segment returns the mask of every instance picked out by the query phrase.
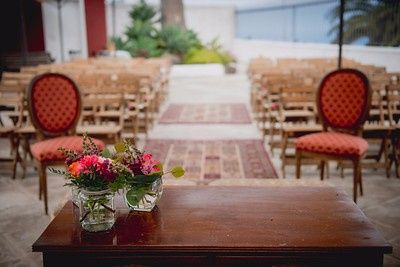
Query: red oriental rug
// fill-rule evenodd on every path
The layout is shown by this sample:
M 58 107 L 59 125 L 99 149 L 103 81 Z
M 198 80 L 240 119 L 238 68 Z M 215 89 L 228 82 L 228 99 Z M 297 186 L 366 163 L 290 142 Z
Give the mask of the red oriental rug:
M 164 124 L 175 123 L 210 123 L 249 124 L 251 123 L 251 119 L 245 104 L 235 103 L 237 104 L 171 104 L 167 109 L 162 115 L 158 123 Z
M 157 159 L 164 163 L 164 169 L 168 170 L 177 165 L 183 166 L 186 172 L 184 178 L 196 180 L 196 184 L 206 184 L 214 180 L 219 179 L 262 178 L 260 179 L 273 178 L 278 178 L 275 168 L 272 164 L 261 140 L 220 140 L 216 141 L 184 140 L 152 139 L 154 140 L 148 140 L 145 146 L 145 150 L 153 154 L 155 159 Z M 170 174 L 165 177 L 170 178 Z

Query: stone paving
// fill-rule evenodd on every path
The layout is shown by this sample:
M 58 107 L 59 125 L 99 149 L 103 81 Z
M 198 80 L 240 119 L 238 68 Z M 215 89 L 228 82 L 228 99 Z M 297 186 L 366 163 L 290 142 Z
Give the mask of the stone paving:
M 11 179 L 10 164 L 0 164 L 0 266 L 42 266 L 41 254 L 31 252 L 31 245 L 45 228 L 56 212 L 69 197 L 69 189 L 63 186 L 64 182 L 63 178 L 49 174 L 48 180 L 49 192 L 49 217 L 44 214 L 43 203 L 38 200 L 38 181 L 37 176 L 33 168 L 29 168 L 25 179 L 19 179 L 20 171 L 15 181 Z M 360 198 L 358 204 L 365 214 L 383 235 L 393 246 L 394 250 L 392 255 L 385 256 L 384 266 L 400 266 L 400 179 L 393 178 L 387 179 L 383 170 L 364 170 L 364 196 Z M 249 103 L 249 84 L 244 74 L 216 77 L 177 77 L 171 79 L 171 91 L 168 102 L 162 107 L 162 111 L 171 103 L 189 104 L 194 103 Z M 221 139 L 257 139 L 262 137 L 255 124 L 217 125 L 164 125 L 156 124 L 150 133 L 148 138 L 168 139 L 185 139 L 189 140 L 200 139 L 206 140 Z M 275 184 L 286 186 L 295 184 L 299 186 L 318 185 L 322 186 L 333 185 L 341 188 L 351 195 L 352 191 L 352 174 L 350 170 L 346 171 L 344 180 L 331 163 L 330 178 L 321 182 L 315 166 L 303 167 L 302 179 L 298 180 L 294 179 L 294 166 L 287 167 L 286 179 L 256 179 L 216 180 L 210 185 L 219 186 L 233 185 L 238 186 L 252 185 L 257 186 L 268 186 Z M 0 156 L 8 154 L 8 143 L 4 140 L 0 140 Z M 271 158 L 279 174 L 280 170 L 279 150 Z M 169 180 L 166 184 L 181 185 L 192 185 L 191 181 L 179 180 Z M 144 144 L 143 140 L 139 144 L 139 148 Z

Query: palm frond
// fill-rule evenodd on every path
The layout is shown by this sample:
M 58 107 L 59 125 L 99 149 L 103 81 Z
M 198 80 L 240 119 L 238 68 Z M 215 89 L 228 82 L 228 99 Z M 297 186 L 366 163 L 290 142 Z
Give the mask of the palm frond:
M 347 0 L 345 8 L 344 18 L 343 39 L 345 43 L 352 43 L 360 38 L 367 37 L 368 39 L 368 45 L 390 45 L 399 46 L 400 26 L 400 6 L 398 1 L 392 0 Z M 337 43 L 339 32 L 340 5 L 338 5 L 330 10 L 328 17 L 333 24 L 328 32 L 328 36 L 334 35 L 333 41 Z

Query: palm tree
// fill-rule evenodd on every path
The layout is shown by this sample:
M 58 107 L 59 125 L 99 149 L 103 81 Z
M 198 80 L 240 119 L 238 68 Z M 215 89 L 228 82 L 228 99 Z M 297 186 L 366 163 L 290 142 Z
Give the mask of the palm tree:
M 346 0 L 345 3 L 344 19 L 343 38 L 343 43 L 352 43 L 361 38 L 368 38 L 367 45 L 382 46 L 400 46 L 400 5 L 398 0 Z M 334 38 L 333 43 L 337 43 L 339 38 L 339 30 L 340 4 L 329 12 L 330 21 L 335 24 L 330 30 L 328 34 L 330 35 L 334 34 Z

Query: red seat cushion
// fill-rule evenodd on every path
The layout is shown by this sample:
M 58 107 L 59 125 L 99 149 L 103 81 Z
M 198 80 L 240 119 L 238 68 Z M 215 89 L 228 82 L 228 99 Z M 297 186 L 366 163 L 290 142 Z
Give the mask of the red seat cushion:
M 296 140 L 296 149 L 299 150 L 310 152 L 323 154 L 335 156 L 342 156 L 344 157 L 355 158 L 359 157 L 365 153 L 368 147 L 368 143 L 363 139 L 359 137 L 347 134 L 330 132 L 323 132 L 321 133 L 317 133 L 306 135 L 297 139 Z
M 61 147 L 72 150 L 77 151 L 82 151 L 82 137 L 76 136 L 65 136 L 61 137 L 58 137 L 38 142 L 32 145 L 31 146 L 31 150 L 33 157 L 37 160 L 41 162 L 45 162 L 60 161 L 65 160 L 64 156 L 58 149 Z M 93 139 L 94 142 L 100 150 L 104 149 L 105 145 L 101 140 Z

